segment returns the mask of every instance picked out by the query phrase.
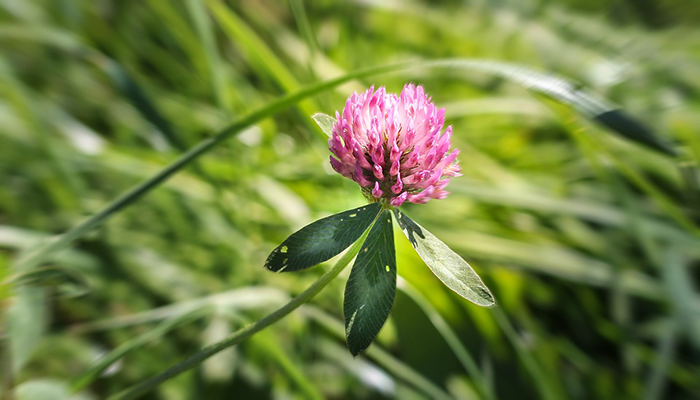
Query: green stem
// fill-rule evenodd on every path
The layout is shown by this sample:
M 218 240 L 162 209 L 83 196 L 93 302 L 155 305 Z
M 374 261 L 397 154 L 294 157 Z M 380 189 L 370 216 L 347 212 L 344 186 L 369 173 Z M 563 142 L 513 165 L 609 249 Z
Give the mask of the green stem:
M 501 307 L 492 308 L 493 315 L 505 335 L 513 345 L 513 347 L 525 369 L 530 373 L 541 399 L 548 400 L 554 400 L 563 398 L 560 392 L 553 386 L 555 381 L 546 376 L 536 358 L 523 344 L 515 329 L 511 324 Z
M 274 335 L 270 332 L 264 332 L 249 340 L 248 345 L 254 347 L 256 352 L 260 352 L 265 359 L 275 364 L 288 379 L 292 384 L 296 385 L 299 391 L 299 397 L 311 400 L 324 400 L 324 396 L 321 392 L 321 388 L 317 388 L 303 371 L 302 366 L 295 363 L 284 350 L 280 342 L 274 339 Z
M 169 319 L 162 322 L 153 329 L 122 344 L 108 354 L 97 361 L 78 376 L 73 379 L 70 386 L 73 393 L 77 393 L 89 385 L 96 379 L 112 364 L 123 357 L 130 352 L 141 347 L 154 340 L 162 336 L 180 325 L 193 321 L 203 316 L 210 311 L 208 308 L 200 308 L 180 316 Z
M 240 343 L 270 325 L 278 321 L 311 299 L 317 294 L 351 262 L 358 252 L 367 235 L 367 230 L 364 235 L 351 247 L 335 265 L 306 290 L 277 310 L 254 323 L 235 332 L 220 342 L 205 348 L 178 364 L 153 377 L 111 397 L 112 400 L 133 399 L 151 390 L 163 382 L 199 365 L 210 357 L 225 349 Z
M 387 371 L 394 376 L 426 394 L 428 398 L 438 400 L 449 400 L 453 398 L 441 388 L 400 360 L 399 360 L 376 344 L 368 347 L 364 354 L 368 358 L 373 360 Z M 341 340 L 345 340 L 345 332 L 343 323 L 319 309 L 314 307 L 306 307 L 302 309 L 306 315 L 318 323 Z
M 661 335 L 658 340 L 656 359 L 653 364 L 653 368 L 649 375 L 647 382 L 644 399 L 647 400 L 659 400 L 664 398 L 664 393 L 667 383 L 669 371 L 675 362 L 675 356 L 678 339 L 678 334 L 681 327 L 681 322 L 677 312 L 672 317 L 666 329 Z
M 438 332 L 446 342 L 462 365 L 469 374 L 476 390 L 483 399 L 495 399 L 496 397 L 476 363 L 457 335 L 430 302 L 407 281 L 400 277 L 398 288 L 411 299 L 425 314 Z

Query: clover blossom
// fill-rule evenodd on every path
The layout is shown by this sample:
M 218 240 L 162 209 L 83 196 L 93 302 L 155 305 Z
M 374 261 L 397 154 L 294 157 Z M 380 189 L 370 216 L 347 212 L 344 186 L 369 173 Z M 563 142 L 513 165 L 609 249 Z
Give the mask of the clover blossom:
M 449 193 L 444 190 L 450 178 L 459 175 L 459 168 L 455 161 L 459 150 L 449 150 L 452 129 L 449 125 L 441 134 L 444 123 L 444 109 L 436 109 L 422 87 L 406 84 L 400 95 L 387 94 L 383 86 L 375 92 L 373 87 L 361 94 L 354 93 L 348 100 L 341 114 L 337 112 L 335 118 L 321 113 L 312 116 L 323 132 L 330 136 L 331 165 L 337 172 L 357 182 L 370 203 L 317 220 L 292 234 L 271 252 L 265 263 L 265 269 L 276 272 L 302 271 L 330 259 L 356 243 L 351 257 L 356 257 L 346 285 L 343 308 L 348 349 L 354 357 L 370 345 L 390 315 L 396 294 L 397 266 L 392 222 L 396 221 L 404 234 L 425 264 L 447 287 L 466 299 L 480 306 L 490 307 L 495 305 L 494 297 L 471 266 L 444 243 L 397 208 L 405 202 L 424 203 L 432 199 L 442 199 Z
M 364 194 L 371 201 L 381 201 L 397 207 L 407 201 L 414 203 L 425 203 L 432 198 L 442 199 L 449 193 L 444 190 L 451 177 L 459 176 L 459 167 L 455 161 L 459 152 L 456 148 L 450 152 L 452 127 L 448 126 L 442 134 L 445 110 L 436 108 L 420 85 L 406 84 L 399 96 L 387 92 L 383 86 L 375 92 L 373 86 L 362 94 L 354 93 L 347 101 L 342 113 L 336 112 L 336 121 L 332 128 L 332 137 L 328 140 L 331 153 L 330 162 L 335 171 L 357 182 L 362 188 Z

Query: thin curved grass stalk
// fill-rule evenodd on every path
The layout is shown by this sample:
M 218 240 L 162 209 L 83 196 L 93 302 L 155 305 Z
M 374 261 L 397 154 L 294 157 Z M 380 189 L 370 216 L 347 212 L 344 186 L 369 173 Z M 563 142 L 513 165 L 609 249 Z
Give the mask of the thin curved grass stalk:
M 311 299 L 317 294 L 351 262 L 358 252 L 367 235 L 368 229 L 363 236 L 340 258 L 333 268 L 329 270 L 307 289 L 280 308 L 254 323 L 236 331 L 220 342 L 205 348 L 180 363 L 173 366 L 161 373 L 109 398 L 115 400 L 133 399 L 153 389 L 162 383 L 201 364 L 205 360 L 225 349 L 238 344 L 270 325 L 278 321 Z
M 184 2 L 191 17 L 199 41 L 202 45 L 204 54 L 206 55 L 206 62 L 211 79 L 211 85 L 217 101 L 220 107 L 228 112 L 232 111 L 230 99 L 226 94 L 226 90 L 229 85 L 229 80 L 224 72 L 221 56 L 216 46 L 216 41 L 212 24 L 207 14 L 207 10 L 203 2 L 196 0 L 189 0 Z
M 164 335 L 170 331 L 183 324 L 191 322 L 204 316 L 212 310 L 205 307 L 167 320 L 163 322 L 141 335 L 131 339 L 110 352 L 106 355 L 98 360 L 79 375 L 72 380 L 71 385 L 71 389 L 74 393 L 80 391 L 89 385 L 95 380 L 111 365 L 131 352 Z
M 634 169 L 608 148 L 595 140 L 595 138 L 588 135 L 583 134 L 587 128 L 578 124 L 574 114 L 560 105 L 546 102 L 556 113 L 566 118 L 565 120 L 570 127 L 567 131 L 584 151 L 592 165 L 600 164 L 599 157 L 605 157 L 606 161 L 610 162 L 615 168 L 619 172 L 628 179 L 640 189 L 648 194 L 656 203 L 660 209 L 677 223 L 695 236 L 700 236 L 700 228 L 682 209 L 678 207 L 670 197 L 657 187 L 645 177 Z M 597 171 L 601 167 L 595 167 Z
M 392 375 L 400 379 L 426 394 L 431 399 L 453 399 L 444 390 L 419 373 L 375 344 L 365 350 L 364 356 L 375 361 L 379 365 Z M 343 322 L 315 307 L 309 306 L 302 309 L 304 313 L 341 340 L 345 340 L 345 331 Z
M 454 354 L 471 377 L 475 388 L 484 399 L 496 399 L 495 395 L 492 390 L 486 382 L 485 378 L 474 360 L 457 336 L 440 314 L 433 307 L 428 300 L 423 297 L 419 292 L 404 279 L 399 276 L 399 285 L 396 287 L 409 297 L 423 312 L 446 342 Z
M 657 355 L 652 368 L 647 379 L 644 400 L 659 400 L 664 398 L 664 394 L 667 384 L 669 369 L 675 364 L 676 353 L 676 349 L 679 339 L 679 334 L 681 322 L 678 315 L 674 315 L 664 331 L 660 336 L 657 342 Z
M 539 394 L 541 399 L 550 400 L 554 400 L 564 398 L 555 381 L 546 376 L 543 368 L 541 367 L 536 358 L 523 344 L 521 339 L 515 329 L 510 322 L 504 311 L 500 307 L 492 308 L 493 315 L 496 321 L 505 335 L 511 343 L 523 366 L 530 375 L 534 382 L 535 387 Z
M 590 95 L 566 80 L 553 75 L 544 74 L 521 67 L 493 61 L 456 59 L 440 59 L 442 60 L 406 62 L 364 69 L 330 80 L 318 83 L 282 97 L 261 108 L 247 114 L 189 150 L 154 176 L 121 195 L 102 210 L 85 221 L 61 235 L 53 238 L 24 255 L 16 264 L 18 271 L 29 269 L 48 259 L 54 252 L 68 246 L 70 242 L 82 236 L 92 229 L 100 225 L 114 214 L 134 202 L 166 180 L 175 173 L 222 142 L 248 127 L 289 107 L 304 99 L 355 79 L 379 74 L 419 68 L 452 68 L 469 69 L 500 76 L 520 84 L 528 89 L 574 107 L 580 113 L 590 118 L 612 110 L 612 106 Z
M 228 310 L 243 311 L 254 309 L 267 309 L 289 301 L 287 293 L 277 288 L 260 286 L 258 287 L 245 287 L 194 299 L 170 304 L 134 314 L 114 317 L 83 323 L 79 323 L 70 327 L 71 332 L 77 334 L 85 334 L 100 331 L 125 328 L 155 322 L 160 322 L 167 319 L 175 318 L 205 307 L 224 308 Z
M 300 393 L 305 398 L 312 400 L 323 400 L 324 396 L 316 386 L 312 383 L 299 365 L 290 357 L 282 346 L 280 342 L 275 340 L 273 335 L 269 331 L 256 336 L 249 341 L 248 345 L 252 345 L 257 351 L 262 353 L 266 359 L 275 364 L 278 369 L 283 372 L 286 376 L 290 383 L 296 385 Z

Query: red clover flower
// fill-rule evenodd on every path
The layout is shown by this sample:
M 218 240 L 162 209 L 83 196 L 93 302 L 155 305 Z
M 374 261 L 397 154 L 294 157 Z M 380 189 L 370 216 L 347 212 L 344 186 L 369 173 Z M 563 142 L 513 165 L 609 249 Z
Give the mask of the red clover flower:
M 435 107 L 420 85 L 406 84 L 399 96 L 387 93 L 383 86 L 375 92 L 373 87 L 361 94 L 354 93 L 347 101 L 342 113 L 336 112 L 335 119 L 322 113 L 314 116 L 322 130 L 329 135 L 330 161 L 334 170 L 359 184 L 369 204 L 315 221 L 290 236 L 270 253 L 264 267 L 275 272 L 300 271 L 330 259 L 366 235 L 359 249 L 345 288 L 344 309 L 347 343 L 351 354 L 357 355 L 371 344 L 389 316 L 395 297 L 397 274 L 392 215 L 422 260 L 445 285 L 466 299 L 480 306 L 494 306 L 495 301 L 491 293 L 468 263 L 437 238 L 397 208 L 406 202 L 421 203 L 446 197 L 445 188 L 450 178 L 460 175 L 456 160 L 458 149 L 450 150 L 451 125 L 443 131 L 445 111 Z
M 381 201 L 397 207 L 408 201 L 414 203 L 425 203 L 432 198 L 442 199 L 449 193 L 444 190 L 451 177 L 459 176 L 459 167 L 455 161 L 459 152 L 456 148 L 450 152 L 452 127 L 448 126 L 442 135 L 446 110 L 436 108 L 424 91 L 423 87 L 406 84 L 399 96 L 387 92 L 383 86 L 375 92 L 373 87 L 360 94 L 354 93 L 347 101 L 342 113 L 336 112 L 336 122 L 332 129 L 332 137 L 328 140 L 331 153 L 330 162 L 335 171 L 355 181 L 361 186 L 366 197 L 372 201 Z

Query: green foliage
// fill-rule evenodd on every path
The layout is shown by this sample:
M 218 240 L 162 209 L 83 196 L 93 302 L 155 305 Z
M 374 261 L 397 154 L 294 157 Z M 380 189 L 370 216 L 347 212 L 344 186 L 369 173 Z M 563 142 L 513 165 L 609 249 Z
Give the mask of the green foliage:
M 296 232 L 286 239 L 270 253 L 264 267 L 274 272 L 289 272 L 302 270 L 319 264 L 339 254 L 357 240 L 375 220 L 381 209 L 381 204 L 373 203 L 318 220 Z
M 421 258 L 435 275 L 449 288 L 466 299 L 478 305 L 488 307 L 496 305 L 494 298 L 489 290 L 469 264 L 445 244 L 420 225 L 416 223 L 396 208 L 394 214 L 403 232 Z
M 329 115 L 322 113 L 315 113 L 312 117 L 324 134 L 325 133 L 328 137 L 332 137 L 332 128 L 335 123 L 335 119 Z
M 700 37 L 696 28 L 700 7 L 677 0 L 646 2 L 508 0 L 463 2 L 199 1 L 28 0 L 0 2 L 0 316 L 0 392 L 22 398 L 106 398 L 117 394 L 169 398 L 340 398 L 696 398 L 700 396 L 698 346 L 699 197 Z M 263 268 L 267 254 L 291 233 L 318 219 L 364 204 L 356 184 L 335 174 L 328 165 L 327 139 L 308 116 L 340 110 L 349 94 L 374 84 L 395 91 L 408 81 L 423 84 L 452 125 L 463 176 L 451 181 L 449 198 L 404 210 L 478 272 L 499 303 L 487 310 L 464 300 L 437 280 L 407 240 L 396 240 L 397 290 L 395 306 L 373 345 L 355 359 L 344 348 L 342 297 L 347 274 L 332 280 L 352 259 L 353 247 L 338 260 L 295 274 L 272 274 Z M 202 308 L 206 315 L 187 319 Z
M 351 353 L 356 356 L 370 345 L 386 321 L 393 306 L 396 288 L 396 274 L 397 270 L 391 214 L 389 210 L 385 210 L 379 216 L 369 233 L 361 249 L 353 266 L 345 288 L 343 313 L 345 318 L 345 328 L 348 347 Z

